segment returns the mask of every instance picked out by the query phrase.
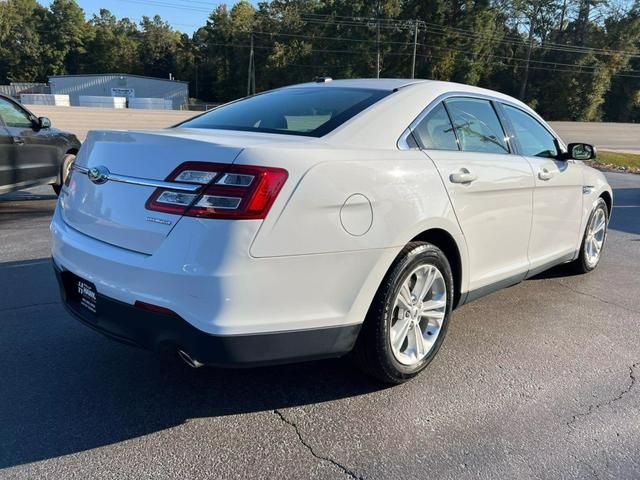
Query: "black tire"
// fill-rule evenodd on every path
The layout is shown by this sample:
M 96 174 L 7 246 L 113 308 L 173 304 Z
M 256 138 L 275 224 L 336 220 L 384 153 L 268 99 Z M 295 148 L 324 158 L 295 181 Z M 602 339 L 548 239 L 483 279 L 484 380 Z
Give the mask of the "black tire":
M 59 195 L 62 188 L 65 182 L 70 171 L 71 166 L 75 160 L 76 156 L 73 154 L 66 154 L 63 159 L 61 166 L 61 170 L 60 173 L 59 182 L 51 185 L 56 195 Z
M 424 242 L 411 242 L 403 249 L 394 262 L 378 290 L 367 315 L 354 350 L 354 358 L 359 367 L 367 374 L 384 383 L 391 384 L 398 384 L 408 381 L 425 369 L 437 353 L 445 337 L 452 308 L 454 285 L 450 264 L 442 251 L 434 245 Z M 446 288 L 446 301 L 445 314 L 439 335 L 430 351 L 421 361 L 412 366 L 405 366 L 397 360 L 391 348 L 390 333 L 394 301 L 407 275 L 421 264 L 429 264 L 435 266 L 443 276 Z
M 603 198 L 599 198 L 590 215 L 586 225 L 585 230 L 581 244 L 579 256 L 573 263 L 572 266 L 577 273 L 587 273 L 595 269 L 598 265 L 602 257 L 602 252 L 604 249 L 606 242 L 606 238 L 608 231 L 608 225 L 609 213 L 607 205 Z M 605 217 L 605 221 L 604 242 L 598 258 L 595 263 L 590 263 L 587 258 L 587 239 L 589 232 L 589 228 L 595 215 L 598 210 L 603 210 Z

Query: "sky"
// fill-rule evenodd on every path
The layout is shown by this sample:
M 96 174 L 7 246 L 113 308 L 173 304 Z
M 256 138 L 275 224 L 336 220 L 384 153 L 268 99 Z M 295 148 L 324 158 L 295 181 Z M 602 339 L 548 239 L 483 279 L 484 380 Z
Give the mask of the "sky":
M 108 8 L 117 18 L 128 17 L 137 22 L 144 16 L 151 17 L 158 14 L 176 30 L 186 33 L 191 33 L 205 24 L 210 12 L 218 5 L 225 3 L 232 6 L 237 0 L 220 1 L 216 0 L 75 0 L 84 9 L 86 17 L 90 18 L 94 13 L 98 13 L 101 8 Z M 619 4 L 629 6 L 634 0 L 612 0 L 610 4 Z M 38 0 L 41 4 L 48 6 L 52 0 Z M 250 0 L 255 4 L 259 0 Z
M 87 18 L 91 18 L 94 13 L 98 13 L 101 8 L 109 9 L 117 18 L 128 17 L 135 21 L 139 21 L 145 15 L 151 17 L 158 14 L 176 30 L 187 33 L 191 33 L 201 26 L 205 24 L 209 14 L 217 5 L 224 3 L 232 6 L 235 0 L 221 1 L 191 0 L 76 0 L 84 11 Z M 52 0 L 40 0 L 41 4 L 48 6 Z

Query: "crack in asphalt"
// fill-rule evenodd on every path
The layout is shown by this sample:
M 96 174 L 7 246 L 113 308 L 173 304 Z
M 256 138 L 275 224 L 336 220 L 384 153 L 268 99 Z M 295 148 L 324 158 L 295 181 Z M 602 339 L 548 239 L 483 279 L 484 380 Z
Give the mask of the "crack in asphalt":
M 631 308 L 625 306 L 611 301 L 610 300 L 606 300 L 593 294 L 587 293 L 577 289 L 558 280 L 553 281 L 553 283 L 560 285 L 569 290 L 575 293 L 595 299 L 605 304 L 612 305 L 630 312 L 633 313 L 640 314 L 640 310 L 635 310 Z
M 595 404 L 589 406 L 586 412 L 579 413 L 572 416 L 571 420 L 567 421 L 567 426 L 571 427 L 577 420 L 590 415 L 601 408 L 612 404 L 622 399 L 625 395 L 629 393 L 636 383 L 635 369 L 640 366 L 640 361 L 628 367 L 629 371 L 629 383 L 626 388 L 621 391 L 616 397 L 610 400 Z
M 293 428 L 301 444 L 310 452 L 312 456 L 322 461 L 328 462 L 340 469 L 344 474 L 351 478 L 358 480 L 364 480 L 363 477 L 357 475 L 351 470 L 329 457 L 321 455 L 315 452 L 312 446 L 308 443 L 305 440 L 302 436 L 300 431 L 296 423 L 288 419 L 277 409 L 273 410 L 273 413 L 279 417 L 281 421 Z
M 59 301 L 55 302 L 51 302 L 39 303 L 8 308 L 0 309 L 0 313 L 2 313 L 25 309 L 38 307 L 56 305 L 60 305 Z

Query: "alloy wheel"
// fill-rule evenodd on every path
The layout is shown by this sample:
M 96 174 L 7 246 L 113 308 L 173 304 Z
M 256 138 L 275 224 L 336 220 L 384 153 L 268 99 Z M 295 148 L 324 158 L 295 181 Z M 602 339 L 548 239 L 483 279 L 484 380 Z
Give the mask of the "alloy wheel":
M 414 366 L 423 360 L 432 350 L 441 331 L 446 314 L 447 298 L 446 284 L 443 276 L 436 266 L 428 264 L 423 264 L 411 271 L 405 278 L 402 283 L 393 305 L 391 324 L 389 331 L 391 348 L 396 360 L 405 366 Z
M 591 268 L 598 263 L 605 240 L 606 232 L 606 214 L 603 207 L 598 207 L 591 219 L 588 227 L 584 245 L 586 261 Z

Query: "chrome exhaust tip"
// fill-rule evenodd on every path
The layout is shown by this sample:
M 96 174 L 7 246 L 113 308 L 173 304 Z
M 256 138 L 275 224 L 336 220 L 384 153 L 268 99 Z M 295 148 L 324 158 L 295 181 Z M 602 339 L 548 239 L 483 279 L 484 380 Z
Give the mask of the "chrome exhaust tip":
M 203 366 L 204 366 L 204 364 L 193 358 L 187 353 L 182 350 L 178 350 L 178 354 L 181 359 L 189 366 L 192 368 L 199 368 Z

